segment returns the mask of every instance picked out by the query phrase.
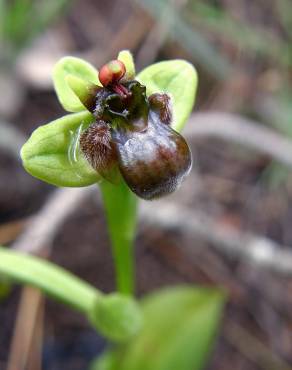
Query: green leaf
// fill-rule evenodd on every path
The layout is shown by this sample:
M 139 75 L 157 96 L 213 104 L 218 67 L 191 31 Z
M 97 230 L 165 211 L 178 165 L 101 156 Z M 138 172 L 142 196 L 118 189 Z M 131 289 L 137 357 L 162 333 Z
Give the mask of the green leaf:
M 98 71 L 90 64 L 84 60 L 76 57 L 67 56 L 59 60 L 56 64 L 53 70 L 53 80 L 55 89 L 59 100 L 64 109 L 70 112 L 78 112 L 86 109 L 85 107 L 71 89 L 68 83 L 67 78 L 70 74 L 74 76 L 94 84 L 100 85 L 98 77 Z
M 90 321 L 95 328 L 103 335 L 109 339 L 115 341 L 123 341 L 128 340 L 139 331 L 142 325 L 142 316 L 140 308 L 135 300 L 130 297 L 115 293 L 106 295 L 97 290 L 92 286 L 72 274 L 64 269 L 50 262 L 40 258 L 4 248 L 0 246 L 0 278 L 5 281 L 9 278 L 20 283 L 34 286 L 56 299 L 82 312 Z
M 203 369 L 213 344 L 222 312 L 224 301 L 224 295 L 217 290 L 179 286 L 180 287 L 168 288 L 151 294 L 142 301 L 144 317 L 144 326 L 141 332 L 125 346 L 109 352 L 101 358 L 100 363 L 96 361 L 94 369 L 111 370 L 197 370 Z
M 24 167 L 30 174 L 40 179 L 56 186 L 79 187 L 86 186 L 97 182 L 100 177 L 92 168 L 79 150 L 79 139 L 80 131 L 87 127 L 93 121 L 93 117 L 89 112 L 85 111 L 80 113 L 70 114 L 54 121 L 35 130 L 31 136 L 22 148 L 21 155 Z
M 191 64 L 183 60 L 173 60 L 169 61 L 165 61 L 154 64 L 146 68 L 138 74 L 137 79 L 146 86 L 148 95 L 157 92 L 162 92 L 169 93 L 173 100 L 174 121 L 173 126 L 177 131 L 181 131 L 192 110 L 194 104 L 198 81 L 197 72 Z
M 49 295 L 86 314 L 91 310 L 100 294 L 96 289 L 64 269 L 54 264 L 40 258 L 7 249 L 0 246 L 0 274 L 11 279 L 18 282 L 34 286 L 40 289 Z
M 132 294 L 134 289 L 134 277 L 133 244 L 136 232 L 137 206 L 137 198 L 133 192 L 132 192 L 122 179 L 119 185 L 114 185 L 106 181 L 105 181 L 100 184 L 107 220 L 108 228 L 112 245 L 112 251 L 115 265 L 117 288 L 121 293 L 128 294 Z
M 123 50 L 118 54 L 118 58 L 117 59 L 123 62 L 126 68 L 126 72 L 124 78 L 126 80 L 131 80 L 135 78 L 135 67 L 132 54 L 127 50 Z

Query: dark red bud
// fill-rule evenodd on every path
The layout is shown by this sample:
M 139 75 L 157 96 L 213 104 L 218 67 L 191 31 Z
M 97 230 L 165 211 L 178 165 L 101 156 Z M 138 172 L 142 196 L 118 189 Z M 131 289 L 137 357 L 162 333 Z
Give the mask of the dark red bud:
M 118 60 L 113 60 L 102 66 L 99 72 L 99 79 L 101 83 L 104 87 L 117 83 L 125 74 L 126 73 L 126 69 L 124 63 Z

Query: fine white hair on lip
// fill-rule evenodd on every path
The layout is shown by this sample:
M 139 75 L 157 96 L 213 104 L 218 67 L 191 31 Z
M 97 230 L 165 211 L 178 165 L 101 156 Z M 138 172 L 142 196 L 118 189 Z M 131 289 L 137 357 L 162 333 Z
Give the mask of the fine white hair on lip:
M 122 155 L 123 159 L 125 159 L 128 161 L 145 161 L 147 162 L 152 160 L 156 156 L 156 152 L 157 148 L 155 142 L 152 140 L 142 140 L 142 138 L 138 136 L 134 136 L 136 137 L 130 139 L 125 143 L 124 148 Z M 126 153 L 127 158 L 124 157 L 123 153 Z

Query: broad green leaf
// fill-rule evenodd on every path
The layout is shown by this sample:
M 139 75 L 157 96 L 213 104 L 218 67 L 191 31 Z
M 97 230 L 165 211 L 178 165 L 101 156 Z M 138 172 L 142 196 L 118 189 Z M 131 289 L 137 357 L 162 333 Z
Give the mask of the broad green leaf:
M 125 80 L 131 80 L 135 78 L 135 67 L 132 54 L 127 50 L 123 50 L 118 54 L 118 58 L 117 59 L 123 62 L 126 68 L 126 73 L 124 77 Z
M 56 186 L 77 187 L 86 186 L 95 183 L 99 180 L 99 175 L 93 170 L 79 150 L 79 133 L 93 121 L 93 117 L 89 112 L 85 111 L 80 113 L 70 114 L 38 128 L 34 132 L 22 148 L 21 155 L 24 167 L 30 174 L 40 179 Z
M 76 57 L 67 56 L 59 60 L 54 67 L 53 72 L 53 80 L 55 89 L 59 100 L 64 109 L 70 112 L 78 112 L 86 109 L 79 99 L 74 93 L 70 87 L 68 83 L 67 78 L 70 74 L 81 79 L 95 84 L 100 85 L 98 77 L 98 71 L 90 64 L 84 60 Z
M 137 197 L 128 187 L 122 179 L 119 185 L 114 185 L 106 181 L 101 182 L 100 186 L 102 194 L 105 209 L 110 237 L 112 245 L 112 251 L 115 265 L 117 286 L 118 291 L 125 294 L 132 294 L 134 289 L 134 276 L 133 245 L 136 232 L 137 206 Z
M 224 295 L 217 290 L 179 286 L 180 287 L 168 288 L 151 294 L 141 301 L 144 315 L 144 326 L 141 332 L 131 341 L 124 346 L 109 352 L 95 363 L 95 370 L 202 370 L 206 363 L 216 335 L 224 302 Z
M 49 295 L 86 314 L 92 307 L 100 293 L 96 289 L 64 269 L 43 259 L 22 253 L 10 250 L 6 248 L 0 247 L 0 275 L 18 282 L 34 286 L 40 289 Z
M 198 80 L 196 71 L 191 64 L 183 60 L 172 60 L 170 61 L 164 61 L 151 65 L 143 70 L 138 74 L 137 79 L 146 86 L 148 95 L 157 92 L 162 92 L 169 93 L 173 100 L 173 107 L 174 119 L 173 126 L 176 130 L 181 131 L 192 110 L 194 104 Z

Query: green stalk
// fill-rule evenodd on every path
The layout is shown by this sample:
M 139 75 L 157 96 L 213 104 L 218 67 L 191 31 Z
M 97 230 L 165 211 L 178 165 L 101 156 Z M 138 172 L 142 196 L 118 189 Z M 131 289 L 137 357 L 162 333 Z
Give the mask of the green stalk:
M 115 266 L 117 290 L 121 293 L 130 295 L 134 293 L 134 245 L 133 247 L 135 237 L 137 213 L 137 198 L 130 190 L 123 180 L 119 185 L 113 185 L 106 181 L 100 184 L 104 205 L 112 247 L 112 252 Z

